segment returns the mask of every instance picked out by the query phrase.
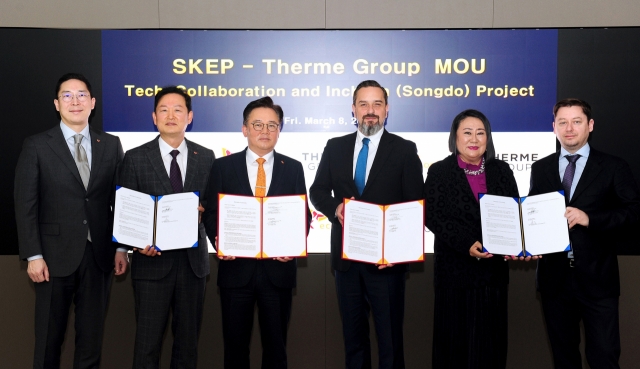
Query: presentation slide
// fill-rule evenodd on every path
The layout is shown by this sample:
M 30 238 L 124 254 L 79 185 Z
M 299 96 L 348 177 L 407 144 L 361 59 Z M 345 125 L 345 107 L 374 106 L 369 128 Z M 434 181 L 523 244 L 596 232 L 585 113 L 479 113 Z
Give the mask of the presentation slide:
M 243 150 L 248 143 L 241 132 L 243 110 L 248 102 L 264 96 L 271 96 L 284 110 L 284 125 L 275 150 L 298 160 L 304 165 L 307 186 L 312 185 L 327 139 L 356 131 L 351 111 L 353 90 L 362 80 L 375 79 L 388 90 L 390 107 L 386 129 L 416 143 L 426 176 L 429 165 L 449 155 L 447 141 L 452 120 L 461 111 L 471 108 L 482 111 L 491 122 L 497 158 L 511 164 L 522 196 L 528 193 L 530 168 L 533 162 L 555 151 L 555 138 L 551 130 L 552 112 L 557 90 L 558 30 L 459 30 L 361 31 L 253 31 L 103 30 L 102 35 L 102 94 L 104 130 L 120 136 L 125 150 L 141 145 L 158 135 L 151 117 L 155 93 L 164 85 L 177 85 L 184 88 L 192 98 L 194 118 L 186 137 L 211 149 L 220 157 Z M 308 240 L 308 251 L 314 253 L 330 252 L 330 221 L 310 204 L 313 220 Z M 427 231 L 425 239 L 425 252 L 432 252 L 433 236 Z

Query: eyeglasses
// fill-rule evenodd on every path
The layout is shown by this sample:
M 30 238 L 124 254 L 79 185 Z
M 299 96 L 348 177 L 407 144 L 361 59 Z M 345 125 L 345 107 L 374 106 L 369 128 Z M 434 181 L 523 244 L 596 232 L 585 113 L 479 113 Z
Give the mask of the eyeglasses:
M 74 95 L 79 102 L 84 102 L 86 101 L 90 98 L 90 94 L 87 92 L 79 92 L 79 93 L 75 95 L 71 93 L 64 93 L 59 96 L 60 99 L 65 102 L 71 102 L 74 97 Z
M 270 123 L 266 124 L 261 122 L 257 122 L 255 123 L 250 123 L 256 131 L 262 131 L 265 125 L 267 126 L 268 131 L 273 132 L 277 131 L 279 127 L 279 125 L 274 123 Z

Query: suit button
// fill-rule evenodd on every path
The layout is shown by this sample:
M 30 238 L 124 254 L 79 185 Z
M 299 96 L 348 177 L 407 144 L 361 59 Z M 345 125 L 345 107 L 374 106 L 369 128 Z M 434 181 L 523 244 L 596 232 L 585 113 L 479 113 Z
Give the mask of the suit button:
M 87 220 L 83 220 L 83 224 L 87 224 Z
M 90 200 L 87 198 L 85 198 L 85 201 L 88 202 Z

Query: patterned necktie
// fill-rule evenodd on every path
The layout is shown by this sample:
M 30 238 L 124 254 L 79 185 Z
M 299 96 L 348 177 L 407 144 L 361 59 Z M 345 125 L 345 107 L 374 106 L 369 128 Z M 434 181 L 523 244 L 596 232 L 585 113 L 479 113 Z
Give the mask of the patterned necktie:
M 81 144 L 82 140 L 84 136 L 81 134 L 74 135 L 74 139 L 75 161 L 84 186 L 86 191 L 88 186 L 90 175 L 90 170 L 87 157 L 86 152 L 84 148 Z M 89 230 L 87 237 L 88 241 L 92 241 Z
M 255 194 L 256 197 L 265 197 L 266 193 L 266 175 L 263 164 L 267 161 L 263 158 L 259 158 L 255 160 L 258 162 L 258 168 L 256 185 Z
M 169 153 L 173 158 L 170 164 L 170 182 L 174 193 L 178 193 L 183 192 L 183 188 L 182 177 L 179 165 L 178 165 L 176 157 L 180 153 L 179 150 L 173 150 Z
M 575 155 L 566 155 L 565 157 L 569 162 L 569 163 L 565 170 L 562 182 L 563 187 L 565 191 L 565 195 L 567 199 L 571 199 L 571 190 L 573 179 L 575 174 L 576 166 L 576 162 L 582 155 L 577 154 Z
M 84 147 L 80 144 L 84 136 L 81 134 L 75 134 L 74 137 L 75 160 L 81 179 L 86 190 L 88 186 L 90 175 L 90 170 L 86 153 Z
M 362 138 L 363 145 L 359 153 L 357 158 L 355 174 L 354 178 L 355 184 L 359 194 L 362 195 L 365 186 L 365 182 L 367 162 L 368 156 L 370 138 Z

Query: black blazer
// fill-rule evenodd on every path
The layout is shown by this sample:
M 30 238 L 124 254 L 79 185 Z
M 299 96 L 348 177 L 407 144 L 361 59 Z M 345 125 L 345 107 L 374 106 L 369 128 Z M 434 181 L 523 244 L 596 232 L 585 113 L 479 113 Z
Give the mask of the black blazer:
M 584 211 L 589 216 L 589 228 L 577 224 L 570 230 L 569 234 L 574 253 L 575 266 L 573 271 L 574 285 L 582 295 L 598 298 L 619 296 L 620 292 L 618 265 L 616 249 L 609 241 L 612 233 L 622 226 L 636 223 L 640 217 L 640 193 L 629 166 L 624 160 L 601 152 L 591 148 L 586 165 L 571 200 L 567 205 Z M 538 262 L 537 283 L 539 291 L 545 293 L 557 293 L 565 280 L 571 276 L 571 272 L 566 253 L 557 253 L 543 256 Z M 530 195 L 545 193 L 563 189 L 559 173 L 559 152 L 541 159 L 532 165 Z
M 422 164 L 417 154 L 416 145 L 412 142 L 390 133 L 385 129 L 382 135 L 379 146 L 364 189 L 362 195 L 359 195 L 353 178 L 353 159 L 357 133 L 331 139 L 327 143 L 317 170 L 314 182 L 310 188 L 310 198 L 313 205 L 321 212 L 325 214 L 332 223 L 331 232 L 331 255 L 332 267 L 337 271 L 347 271 L 351 262 L 342 258 L 342 226 L 335 216 L 336 207 L 345 199 L 353 197 L 358 200 L 384 205 L 421 199 L 423 179 L 422 174 Z M 407 268 L 386 268 L 379 271 L 376 266 L 370 264 L 371 271 L 377 273 L 393 273 L 404 272 Z
M 246 163 L 246 147 L 245 150 L 216 160 L 211 171 L 207 192 L 210 200 L 204 214 L 204 221 L 207 232 L 211 240 L 217 235 L 218 217 L 218 193 L 254 196 L 249 181 Z M 235 288 L 247 285 L 250 281 L 258 263 L 262 263 L 266 274 L 272 283 L 279 288 L 292 288 L 296 286 L 296 259 L 285 263 L 271 259 L 260 260 L 245 258 L 236 258 L 235 260 L 229 261 L 220 260 L 217 281 L 218 286 L 225 288 Z M 303 169 L 300 162 L 274 151 L 274 163 L 271 182 L 267 196 L 306 194 L 306 188 Z M 307 220 L 308 228 L 311 221 L 311 214 L 307 213 Z
M 118 185 L 137 191 L 154 195 L 164 195 L 174 193 L 160 153 L 158 135 L 155 139 L 134 149 L 128 150 L 124 158 L 117 182 Z M 192 270 L 197 277 L 202 278 L 209 274 L 210 270 L 208 251 L 206 246 L 206 233 L 202 222 L 199 226 L 199 247 L 190 249 L 176 250 L 163 252 L 160 256 L 150 257 L 134 252 L 131 267 L 131 274 L 133 279 L 159 280 L 170 272 L 174 259 L 168 254 L 186 252 L 188 256 Z M 209 177 L 210 170 L 215 158 L 214 154 L 211 150 L 185 139 L 188 150 L 187 170 L 184 185 L 184 192 L 199 191 L 201 204 L 206 210 L 207 204 L 206 188 Z
M 456 155 L 451 155 L 443 160 L 433 164 L 429 168 L 424 188 L 424 194 L 426 201 L 426 225 L 434 234 L 435 263 L 434 282 L 436 287 L 453 288 L 475 288 L 485 286 L 506 286 L 509 280 L 508 271 L 508 263 L 500 256 L 479 260 L 469 255 L 469 250 L 476 241 L 482 242 L 480 207 L 474 196 L 464 172 L 458 165 Z M 485 168 L 487 192 L 493 195 L 518 197 L 517 185 L 512 171 L 507 163 L 494 159 L 486 162 Z
M 97 263 L 104 272 L 112 271 L 114 262 L 115 246 L 111 241 L 112 225 L 112 213 L 111 208 L 115 187 L 116 170 L 124 155 L 119 138 L 90 127 L 92 153 L 91 164 L 91 171 L 88 188 L 85 190 L 76 164 L 59 126 L 26 139 L 16 167 L 14 199 L 21 260 L 41 253 L 52 277 L 66 277 L 77 269 L 85 252 L 88 230 L 91 232 L 93 251 Z

